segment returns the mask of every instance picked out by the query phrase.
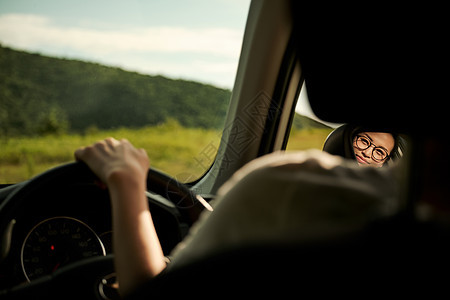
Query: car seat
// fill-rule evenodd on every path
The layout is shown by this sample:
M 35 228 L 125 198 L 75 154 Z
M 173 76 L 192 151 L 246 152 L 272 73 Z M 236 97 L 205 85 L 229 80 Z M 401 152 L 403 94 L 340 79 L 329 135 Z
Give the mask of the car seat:
M 433 266 L 443 264 L 448 267 L 448 262 L 443 262 L 436 257 L 448 254 L 449 244 L 445 242 L 448 237 L 444 232 L 437 232 L 432 228 L 415 226 L 411 227 L 405 226 L 407 216 L 402 215 L 375 223 L 352 236 L 338 240 L 297 244 L 275 244 L 228 248 L 193 262 L 181 268 L 175 268 L 168 272 L 164 271 L 156 277 L 136 289 L 127 299 L 132 300 L 168 298 L 181 298 L 210 299 L 218 295 L 224 297 L 261 298 L 276 295 L 276 299 L 304 295 L 347 295 L 364 290 L 379 291 L 378 281 L 382 278 L 385 285 L 380 291 L 399 291 L 403 294 L 407 293 L 410 282 L 426 274 L 430 274 Z M 428 242 L 420 245 L 417 240 Z M 402 279 L 405 285 L 399 283 L 398 278 Z

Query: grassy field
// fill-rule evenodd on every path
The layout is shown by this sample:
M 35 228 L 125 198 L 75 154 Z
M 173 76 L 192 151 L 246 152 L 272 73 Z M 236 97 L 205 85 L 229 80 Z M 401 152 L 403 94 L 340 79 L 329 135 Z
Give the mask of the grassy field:
M 312 148 L 321 150 L 326 139 L 333 129 L 333 128 L 323 128 L 319 129 L 292 130 L 291 132 L 286 150 L 289 151 L 301 150 L 312 149 Z
M 108 131 L 91 130 L 86 134 L 82 135 L 76 134 L 69 134 L 57 136 L 33 137 L 19 137 L 1 141 L 0 154 L 0 184 L 19 182 L 30 178 L 54 166 L 73 161 L 73 153 L 76 148 L 94 143 L 96 141 L 107 137 L 126 138 L 136 146 L 146 149 L 150 158 L 152 166 L 164 171 L 182 181 L 188 181 L 196 179 L 204 173 L 214 158 L 214 152 L 219 146 L 221 134 L 220 130 L 211 130 L 184 128 L 176 124 L 169 124 L 159 126 L 138 129 L 120 129 Z M 311 148 L 321 148 L 326 137 L 331 130 L 325 129 L 313 129 L 309 130 L 292 131 L 287 151 L 300 150 Z

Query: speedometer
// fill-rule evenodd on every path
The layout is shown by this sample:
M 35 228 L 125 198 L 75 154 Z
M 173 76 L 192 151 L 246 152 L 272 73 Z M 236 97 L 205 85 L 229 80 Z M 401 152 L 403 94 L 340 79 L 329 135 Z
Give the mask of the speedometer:
M 50 274 L 60 268 L 71 263 L 88 257 L 105 255 L 105 250 L 103 245 L 96 233 L 87 225 L 81 221 L 70 217 L 54 217 L 43 221 L 39 223 L 28 233 L 22 246 L 21 256 L 21 260 L 23 271 L 28 281 L 30 281 L 41 276 Z

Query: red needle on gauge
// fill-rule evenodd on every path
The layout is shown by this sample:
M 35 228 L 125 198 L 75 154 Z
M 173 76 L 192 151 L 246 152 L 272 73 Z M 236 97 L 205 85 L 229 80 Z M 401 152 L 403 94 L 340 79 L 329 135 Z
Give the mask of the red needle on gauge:
M 58 269 L 61 264 L 59 261 L 52 270 L 52 272 L 54 272 Z
M 60 267 L 61 263 L 59 262 L 53 267 L 52 272 L 54 272 Z M 51 245 L 50 248 L 51 251 L 54 251 L 55 250 L 55 246 L 53 245 Z

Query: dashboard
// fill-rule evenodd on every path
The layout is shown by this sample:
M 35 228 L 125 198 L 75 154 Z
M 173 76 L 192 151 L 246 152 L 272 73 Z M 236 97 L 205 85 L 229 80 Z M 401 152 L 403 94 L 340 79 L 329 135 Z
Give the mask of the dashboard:
M 6 232 L 1 232 L 2 242 L 9 238 L 10 247 L 3 254 L 0 263 L 0 289 L 6 288 L 31 281 L 54 272 L 60 268 L 80 260 L 95 256 L 104 256 L 113 253 L 112 240 L 113 233 L 112 229 L 111 210 L 108 191 L 101 186 L 94 183 L 81 183 L 75 184 L 70 183 L 39 190 L 31 196 L 14 216 L 9 216 L 10 221 L 10 235 Z M 176 214 L 176 208 L 169 205 L 159 195 L 147 193 L 150 210 L 164 251 L 167 255 L 184 236 L 185 228 L 179 221 Z M 14 186 L 0 190 L 0 204 L 10 193 L 14 192 Z

